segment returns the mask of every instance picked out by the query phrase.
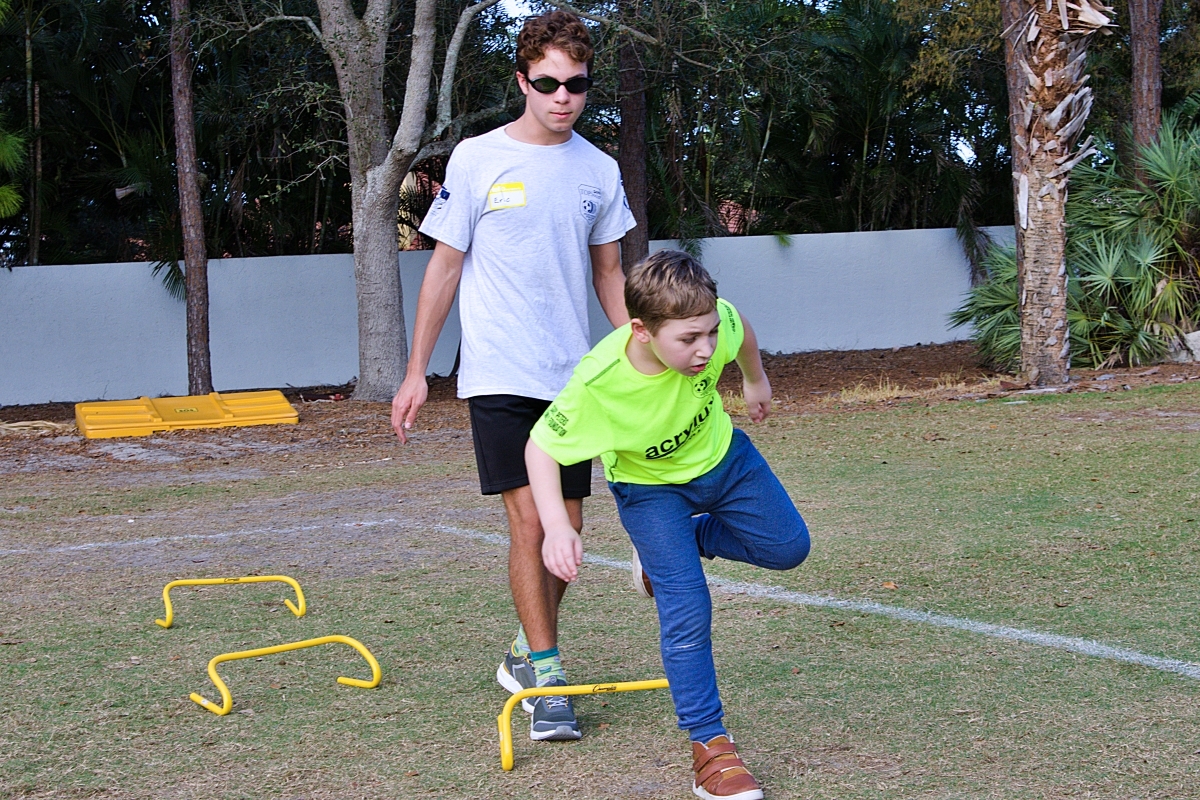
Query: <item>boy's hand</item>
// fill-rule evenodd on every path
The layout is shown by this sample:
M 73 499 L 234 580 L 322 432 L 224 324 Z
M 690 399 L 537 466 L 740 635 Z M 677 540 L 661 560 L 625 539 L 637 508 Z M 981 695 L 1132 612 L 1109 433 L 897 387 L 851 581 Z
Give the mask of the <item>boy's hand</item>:
M 544 531 L 542 554 L 544 566 L 555 576 L 567 582 L 575 581 L 582 559 L 582 543 L 579 535 L 572 525 L 562 494 L 560 471 L 560 464 L 543 451 L 531 437 L 526 443 L 525 458 L 530 487 Z
M 392 402 L 391 424 L 396 434 L 403 444 L 407 442 L 406 432 L 411 428 L 419 410 L 427 400 L 428 394 L 428 384 L 424 376 L 420 375 L 412 380 L 406 379 L 402 384 Z
M 763 368 L 756 335 L 753 329 L 745 317 L 741 317 L 744 331 L 744 338 L 736 358 L 737 363 L 743 375 L 743 395 L 751 421 L 757 423 L 762 421 L 770 414 L 771 390 L 769 381 Z
M 770 383 L 765 374 L 757 381 L 743 380 L 743 395 L 747 408 L 747 412 L 752 422 L 761 422 L 770 414 L 772 393 Z
M 578 578 L 578 568 L 582 561 L 583 550 L 581 536 L 569 525 L 563 528 L 545 530 L 542 552 L 544 565 L 552 574 L 569 583 Z

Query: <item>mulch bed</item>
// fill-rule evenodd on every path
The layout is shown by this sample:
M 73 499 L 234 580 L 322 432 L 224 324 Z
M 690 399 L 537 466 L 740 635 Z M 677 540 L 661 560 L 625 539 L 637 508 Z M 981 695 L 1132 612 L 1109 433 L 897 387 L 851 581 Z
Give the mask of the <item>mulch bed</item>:
M 902 387 L 930 402 L 1002 396 L 1030 389 L 1011 376 L 1001 375 L 980 366 L 973 344 L 966 342 L 859 351 L 826 351 L 781 355 L 764 354 L 764 363 L 782 412 L 835 411 L 863 405 L 831 402 L 844 390 L 862 387 L 869 389 L 885 385 Z M 1200 379 L 1200 363 L 1168 363 L 1151 367 L 1117 368 L 1106 370 L 1073 370 L 1069 390 L 1111 391 Z M 462 402 L 455 399 L 455 378 L 431 378 L 428 407 L 421 412 L 423 426 L 452 427 L 467 423 Z M 0 422 L 43 420 L 64 423 L 74 421 L 74 403 L 65 402 L 0 407 Z M 282 391 L 292 403 L 341 402 L 350 399 L 354 386 L 289 387 Z M 720 389 L 740 393 L 740 377 L 736 369 L 726 369 Z M 906 399 L 902 392 L 897 398 L 879 402 L 885 404 Z M 948 388 L 933 390 L 940 384 Z

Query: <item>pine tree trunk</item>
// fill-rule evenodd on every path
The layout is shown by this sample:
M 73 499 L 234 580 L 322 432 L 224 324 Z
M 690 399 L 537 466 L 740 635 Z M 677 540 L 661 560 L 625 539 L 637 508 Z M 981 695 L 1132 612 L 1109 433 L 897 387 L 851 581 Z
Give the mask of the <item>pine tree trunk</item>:
M 1067 0 L 1002 0 L 1006 45 L 1006 74 L 1010 95 L 1010 119 L 1017 228 L 1018 285 L 1021 332 L 1021 371 L 1030 381 L 1039 385 L 1063 384 L 1069 380 L 1070 349 L 1066 305 L 1067 286 L 1065 209 L 1069 172 L 1074 165 L 1093 152 L 1090 137 L 1077 152 L 1072 152 L 1092 106 L 1092 93 L 1084 73 L 1087 46 L 1096 30 L 1110 33 L 1112 9 L 1095 0 L 1084 0 L 1068 5 Z
M 1162 0 L 1129 0 L 1132 67 L 1132 96 L 1133 140 L 1136 152 L 1155 141 L 1161 122 L 1161 93 L 1162 89 L 1160 56 L 1161 42 L 1161 18 Z
M 38 102 L 35 96 L 35 82 L 33 76 L 33 53 L 32 46 L 33 8 L 31 3 L 25 10 L 26 15 L 24 40 L 25 50 L 25 77 L 27 124 L 27 132 L 30 149 L 40 145 L 40 123 L 37 106 Z M 36 170 L 32 176 L 28 193 L 29 211 L 29 240 L 27 264 L 35 266 L 40 264 L 41 214 L 40 178 Z M 31 160 L 37 159 L 37 153 L 33 152 Z
M 619 133 L 619 164 L 624 184 L 626 198 L 637 224 L 622 240 L 622 264 L 625 271 L 647 256 L 649 251 L 647 208 L 648 200 L 646 127 L 647 117 L 645 75 L 640 48 L 631 37 L 626 37 L 619 51 L 619 96 L 621 123 Z
M 190 26 L 188 0 L 171 0 L 172 21 L 170 42 L 171 50 L 170 56 L 176 149 L 176 162 L 184 246 L 187 335 L 188 391 L 192 396 L 213 392 L 209 340 L 207 260 L 205 245 L 202 207 L 200 202 L 192 86 L 192 66 L 190 56 Z

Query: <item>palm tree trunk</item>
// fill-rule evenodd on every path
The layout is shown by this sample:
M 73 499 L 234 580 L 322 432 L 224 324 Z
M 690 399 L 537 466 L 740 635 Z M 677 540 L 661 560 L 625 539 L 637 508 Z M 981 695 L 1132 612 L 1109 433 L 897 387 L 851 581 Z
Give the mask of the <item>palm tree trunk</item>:
M 199 191 L 199 174 L 196 151 L 190 49 L 189 0 L 171 0 L 172 20 L 170 42 L 170 56 L 176 149 L 176 160 L 185 261 L 188 379 L 189 395 L 206 394 L 213 391 L 209 342 L 207 261 L 202 210 Z
M 1076 142 L 1091 109 L 1092 95 L 1084 70 L 1087 46 L 1096 30 L 1110 33 L 1112 9 L 1095 0 L 1084 0 L 1068 5 L 1067 0 L 1004 0 L 1007 79 L 1010 92 L 1010 119 L 1018 242 L 1018 285 L 1021 325 L 1021 370 L 1031 382 L 1041 385 L 1066 383 L 1069 379 L 1070 348 L 1066 308 L 1067 289 L 1065 207 L 1070 169 L 1093 152 L 1090 138 L 1075 152 Z

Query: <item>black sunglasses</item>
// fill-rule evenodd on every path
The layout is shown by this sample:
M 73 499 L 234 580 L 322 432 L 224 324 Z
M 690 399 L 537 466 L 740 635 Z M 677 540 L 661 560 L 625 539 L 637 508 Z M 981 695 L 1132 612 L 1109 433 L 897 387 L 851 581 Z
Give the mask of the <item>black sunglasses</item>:
M 552 94 L 557 91 L 560 86 L 565 86 L 570 94 L 581 94 L 586 93 L 593 83 L 593 79 L 589 77 L 575 77 L 565 81 L 560 81 L 555 78 L 547 76 L 536 79 L 530 79 L 527 73 L 522 73 L 530 85 L 541 94 Z

